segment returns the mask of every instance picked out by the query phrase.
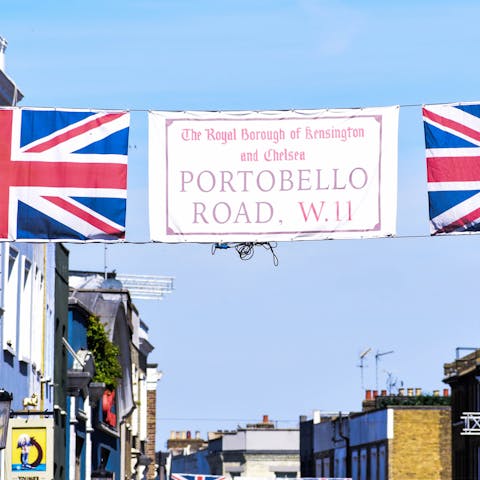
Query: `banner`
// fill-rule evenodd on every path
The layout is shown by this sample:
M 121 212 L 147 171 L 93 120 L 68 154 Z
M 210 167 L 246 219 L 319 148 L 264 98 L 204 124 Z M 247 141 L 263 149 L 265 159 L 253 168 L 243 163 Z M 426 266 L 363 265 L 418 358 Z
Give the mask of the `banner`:
M 150 235 L 152 240 L 164 242 L 233 242 L 309 240 L 343 238 L 385 237 L 395 234 L 396 222 L 398 120 L 399 106 L 377 108 L 294 111 L 276 112 L 167 112 L 153 111 L 149 113 L 149 189 Z
M 0 178 L 0 239 L 37 241 L 54 240 L 74 240 L 78 241 L 101 240 L 113 241 L 124 238 L 127 189 L 127 164 L 129 113 L 121 111 L 112 112 L 83 110 L 0 108 L 0 165 L 2 174 Z
M 425 105 L 423 109 L 428 185 L 429 212 L 430 218 L 430 230 L 432 235 L 479 232 L 480 228 L 480 103 L 456 103 L 458 104 Z

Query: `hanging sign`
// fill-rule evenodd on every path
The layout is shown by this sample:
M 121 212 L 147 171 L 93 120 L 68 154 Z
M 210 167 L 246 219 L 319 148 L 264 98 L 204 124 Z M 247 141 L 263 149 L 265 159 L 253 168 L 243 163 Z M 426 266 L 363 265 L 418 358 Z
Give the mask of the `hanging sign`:
M 378 108 L 268 112 L 168 112 L 153 111 L 149 113 L 149 170 L 150 228 L 152 240 L 166 242 L 226 242 L 311 240 L 337 238 L 383 237 L 395 234 L 397 180 L 398 106 Z
M 7 466 L 6 471 L 6 480 L 23 480 L 29 479 L 36 480 L 49 479 L 53 478 L 53 433 L 54 425 L 53 418 L 16 417 L 11 419 L 9 423 L 9 439 L 7 445 L 5 458 Z

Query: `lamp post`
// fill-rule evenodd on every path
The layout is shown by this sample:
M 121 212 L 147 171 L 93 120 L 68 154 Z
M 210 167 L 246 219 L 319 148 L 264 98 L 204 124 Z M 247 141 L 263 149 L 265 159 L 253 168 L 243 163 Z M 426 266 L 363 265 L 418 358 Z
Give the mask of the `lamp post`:
M 5 449 L 6 445 L 8 430 L 9 418 L 10 420 L 11 403 L 13 398 L 12 394 L 0 388 L 0 450 Z

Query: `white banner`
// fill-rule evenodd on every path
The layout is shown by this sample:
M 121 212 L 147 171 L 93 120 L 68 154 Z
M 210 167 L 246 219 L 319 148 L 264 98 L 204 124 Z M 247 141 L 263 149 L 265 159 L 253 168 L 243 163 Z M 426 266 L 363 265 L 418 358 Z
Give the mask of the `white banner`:
M 307 240 L 345 238 L 380 237 L 395 235 L 396 224 L 398 116 L 399 106 L 375 108 L 272 112 L 164 112 L 154 111 L 149 113 L 149 184 L 150 234 L 152 240 L 166 242 L 237 242 Z

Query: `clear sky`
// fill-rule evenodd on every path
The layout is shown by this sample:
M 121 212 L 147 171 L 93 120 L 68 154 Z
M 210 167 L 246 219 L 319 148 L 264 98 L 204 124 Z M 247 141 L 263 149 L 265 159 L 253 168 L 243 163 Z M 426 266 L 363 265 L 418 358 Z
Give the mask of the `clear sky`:
M 6 69 L 25 95 L 22 106 L 132 109 L 129 166 L 129 201 L 127 217 L 127 238 L 138 241 L 147 240 L 147 110 L 218 110 L 307 109 L 401 105 L 399 130 L 398 239 L 281 242 L 275 250 L 280 264 L 275 268 L 270 253 L 260 248 L 250 261 L 241 261 L 232 249 L 211 255 L 210 245 L 184 244 L 109 245 L 106 266 L 119 272 L 175 276 L 175 291 L 160 302 L 136 302 L 155 346 L 150 358 L 165 374 L 158 387 L 157 449 L 162 449 L 171 430 L 207 431 L 234 428 L 267 414 L 281 426 L 294 426 L 302 414 L 311 415 L 312 410 L 347 411 L 360 409 L 363 396 L 358 356 L 367 348 L 372 348 L 364 363 L 364 387 L 371 388 L 386 388 L 387 376 L 407 387 L 420 387 L 427 392 L 443 388 L 443 364 L 454 359 L 456 347 L 480 347 L 476 306 L 478 297 L 479 239 L 474 235 L 429 238 L 421 103 L 480 101 L 480 65 L 478 59 L 480 4 L 476 1 L 411 1 L 227 0 L 45 1 L 22 0 L 1 3 L 0 34 L 8 40 Z M 70 245 L 71 269 L 104 270 L 103 245 Z M 392 354 L 381 356 L 376 369 L 375 354 L 394 350 Z

